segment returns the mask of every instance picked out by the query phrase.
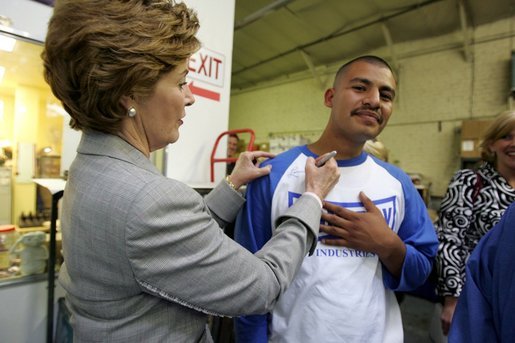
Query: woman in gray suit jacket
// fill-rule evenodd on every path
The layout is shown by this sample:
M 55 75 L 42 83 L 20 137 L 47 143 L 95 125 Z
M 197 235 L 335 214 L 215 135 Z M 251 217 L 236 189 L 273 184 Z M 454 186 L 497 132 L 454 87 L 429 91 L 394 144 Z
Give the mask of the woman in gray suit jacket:
M 264 152 L 247 152 L 242 154 L 229 178 L 222 182 L 205 198 L 181 182 L 162 176 L 149 160 L 149 153 L 177 141 L 187 106 L 194 104 L 194 98 L 185 81 L 188 59 L 201 45 L 195 36 L 199 26 L 195 12 L 170 0 L 58 0 L 50 21 L 43 56 L 46 80 L 71 117 L 70 126 L 82 131 L 82 138 L 72 165 L 64 194 L 61 219 L 64 261 L 59 276 L 70 310 L 75 341 L 116 342 L 212 342 L 207 326 L 207 315 L 233 316 L 268 312 L 289 284 L 304 257 L 315 246 L 321 215 L 321 201 L 337 181 L 339 174 L 335 159 L 318 169 L 311 157 L 306 164 L 306 192 L 280 220 L 281 224 L 265 247 L 253 255 L 226 236 L 219 226 L 232 221 L 244 201 L 237 189 L 253 179 L 268 174 L 270 170 L 253 164 L 253 159 L 273 156 Z

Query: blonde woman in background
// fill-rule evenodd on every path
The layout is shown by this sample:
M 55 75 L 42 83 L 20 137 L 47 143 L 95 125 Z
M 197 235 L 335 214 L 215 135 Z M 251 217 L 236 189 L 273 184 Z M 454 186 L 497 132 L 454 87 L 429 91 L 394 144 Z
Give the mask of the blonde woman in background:
M 491 125 L 485 134 L 481 147 L 483 164 L 476 171 L 469 169 L 460 170 L 455 174 L 450 182 L 446 195 L 442 201 L 438 220 L 436 224 L 440 244 L 436 261 L 438 272 L 438 293 L 445 298 L 441 318 L 442 331 L 447 336 L 457 302 L 465 282 L 465 265 L 471 253 L 481 238 L 498 222 L 505 211 L 515 199 L 515 111 L 507 111 L 500 114 Z
M 364 150 L 368 153 L 386 162 L 388 162 L 388 150 L 387 150 L 385 145 L 380 141 L 375 139 L 371 140 L 367 140 L 364 146 Z

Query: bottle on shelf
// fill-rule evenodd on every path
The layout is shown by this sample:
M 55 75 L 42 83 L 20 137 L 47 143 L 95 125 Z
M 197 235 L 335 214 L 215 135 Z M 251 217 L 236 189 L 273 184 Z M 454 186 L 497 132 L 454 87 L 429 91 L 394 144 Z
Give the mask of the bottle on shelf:
M 0 271 L 6 271 L 10 268 L 11 264 L 11 260 L 9 251 L 12 246 L 16 240 L 16 236 L 15 225 L 0 225 Z

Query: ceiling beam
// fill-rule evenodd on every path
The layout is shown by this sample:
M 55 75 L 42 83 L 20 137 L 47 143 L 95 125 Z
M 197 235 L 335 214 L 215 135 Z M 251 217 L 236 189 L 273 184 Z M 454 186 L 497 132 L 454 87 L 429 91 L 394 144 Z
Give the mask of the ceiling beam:
M 314 78 L 321 90 L 324 90 L 324 85 L 321 79 L 319 74 L 317 72 L 311 57 L 307 53 L 302 50 L 299 50 L 301 55 L 312 74 Z
M 390 52 L 390 56 L 392 63 L 393 68 L 397 69 L 398 66 L 397 61 L 397 56 L 395 52 L 393 40 L 392 40 L 390 31 L 384 22 L 381 22 L 381 27 L 385 41 Z
M 271 3 L 255 12 L 247 16 L 243 19 L 235 24 L 234 29 L 235 31 L 244 27 L 262 18 L 272 12 L 280 8 L 285 6 L 294 0 L 278 0 L 272 3 Z
M 470 62 L 471 60 L 471 50 L 470 37 L 467 22 L 467 15 L 465 7 L 465 0 L 458 0 L 459 12 L 459 13 L 461 28 L 463 35 L 463 43 L 464 57 L 466 62 Z
M 353 27 L 341 32 L 331 34 L 316 40 L 288 50 L 244 68 L 232 72 L 232 75 L 237 75 L 282 57 L 300 50 L 334 39 L 371 26 L 410 12 L 413 11 L 419 10 L 424 7 L 444 0 L 428 0 L 421 3 L 418 3 L 405 9 L 389 15 L 376 19 L 371 20 L 363 24 Z

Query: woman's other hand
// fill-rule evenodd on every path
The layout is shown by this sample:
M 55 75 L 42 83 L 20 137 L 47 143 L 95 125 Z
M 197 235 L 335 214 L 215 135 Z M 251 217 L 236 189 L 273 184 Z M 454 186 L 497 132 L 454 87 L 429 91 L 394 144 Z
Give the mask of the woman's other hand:
M 451 325 L 452 320 L 456 307 L 458 299 L 457 297 L 447 296 L 444 298 L 444 302 L 442 310 L 441 319 L 442 330 L 443 334 L 447 336 Z
M 316 167 L 315 160 L 312 156 L 307 158 L 305 169 L 306 176 L 305 181 L 305 191 L 315 193 L 322 201 L 338 181 L 340 176 L 340 172 L 336 160 L 332 158 L 320 167 Z
M 268 152 L 260 151 L 246 151 L 241 153 L 230 176 L 230 179 L 236 189 L 238 189 L 243 185 L 258 178 L 269 174 L 271 170 L 271 165 L 264 167 L 259 167 L 260 161 L 267 158 L 272 158 L 276 155 Z

